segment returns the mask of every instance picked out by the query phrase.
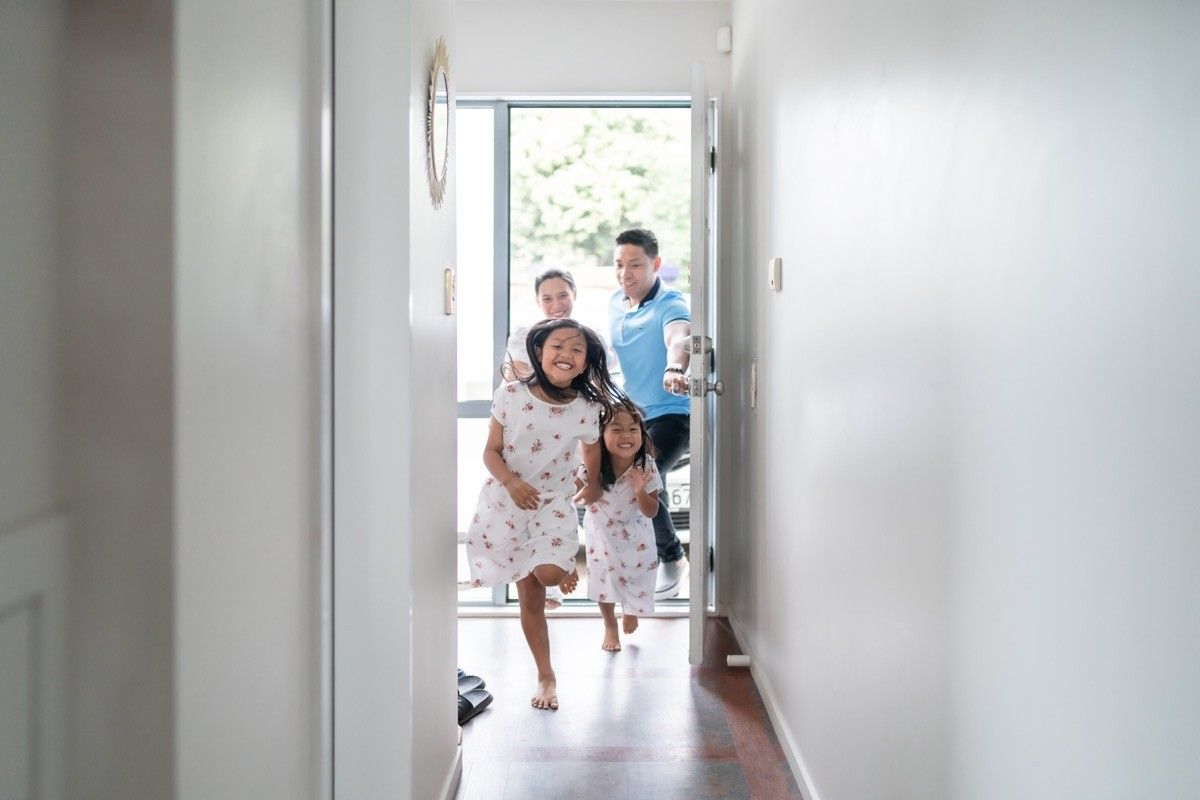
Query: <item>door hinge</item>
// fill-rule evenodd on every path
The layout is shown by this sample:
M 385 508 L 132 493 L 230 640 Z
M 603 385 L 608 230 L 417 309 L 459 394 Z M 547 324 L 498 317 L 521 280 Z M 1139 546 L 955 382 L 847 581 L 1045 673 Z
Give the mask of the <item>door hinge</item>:
M 710 172 L 715 173 L 716 167 L 716 163 L 717 154 L 715 148 L 710 148 Z

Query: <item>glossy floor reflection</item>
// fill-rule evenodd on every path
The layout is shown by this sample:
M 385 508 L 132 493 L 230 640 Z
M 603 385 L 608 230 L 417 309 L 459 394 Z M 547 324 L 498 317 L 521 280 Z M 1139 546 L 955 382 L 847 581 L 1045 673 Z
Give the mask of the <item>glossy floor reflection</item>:
M 726 668 L 724 655 L 739 651 L 725 620 L 710 620 L 705 666 L 694 668 L 687 663 L 687 619 L 647 619 L 632 637 L 623 637 L 624 650 L 612 655 L 601 650 L 602 624 L 597 619 L 550 619 L 550 632 L 561 707 L 557 712 L 538 711 L 528 705 L 534 682 L 532 663 L 517 619 L 462 619 L 459 624 L 460 666 L 484 678 L 495 699 L 490 707 L 464 727 L 463 774 L 457 800 L 521 800 L 544 797 L 578 800 L 629 798 L 636 800 L 797 799 L 801 797 L 748 670 Z

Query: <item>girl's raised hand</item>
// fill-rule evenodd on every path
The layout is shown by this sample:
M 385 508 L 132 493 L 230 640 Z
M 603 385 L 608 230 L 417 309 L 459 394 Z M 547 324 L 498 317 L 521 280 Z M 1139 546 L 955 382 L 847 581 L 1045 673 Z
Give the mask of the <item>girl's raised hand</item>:
M 649 475 L 644 467 L 635 467 L 631 466 L 628 470 L 628 481 L 630 486 L 635 493 L 643 490 L 649 481 Z
M 531 485 L 519 478 L 514 477 L 509 482 L 505 483 L 504 487 L 518 508 L 526 510 L 535 510 L 538 506 L 540 499 L 538 491 Z

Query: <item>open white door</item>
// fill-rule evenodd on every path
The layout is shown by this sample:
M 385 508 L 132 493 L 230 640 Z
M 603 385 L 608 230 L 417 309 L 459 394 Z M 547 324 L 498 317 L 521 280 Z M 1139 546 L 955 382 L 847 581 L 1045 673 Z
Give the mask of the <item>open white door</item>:
M 692 128 L 691 133 L 691 275 L 692 319 L 689 374 L 690 402 L 690 482 L 691 494 L 690 517 L 690 610 L 689 663 L 699 665 L 703 662 L 705 626 L 710 603 L 709 556 L 715 518 L 712 501 L 713 473 L 712 429 L 715 418 L 715 396 L 721 393 L 722 387 L 712 374 L 712 334 L 715 327 L 715 295 L 710 289 L 710 184 L 713 166 L 713 150 L 710 123 L 710 107 L 703 61 L 692 64 L 691 93 Z

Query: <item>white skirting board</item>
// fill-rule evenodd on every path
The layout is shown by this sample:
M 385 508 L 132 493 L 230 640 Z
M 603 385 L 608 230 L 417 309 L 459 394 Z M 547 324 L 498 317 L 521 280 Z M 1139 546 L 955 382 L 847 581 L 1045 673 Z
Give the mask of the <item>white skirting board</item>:
M 727 618 L 743 653 L 751 657 L 750 670 L 788 762 L 796 779 L 804 800 L 820 800 L 811 776 L 803 759 L 796 741 L 780 710 L 774 690 L 766 676 L 762 671 L 761 662 L 756 656 L 754 644 L 746 634 L 745 629 L 733 614 L 729 614 Z
M 463 749 L 461 744 L 456 747 L 456 753 L 442 790 L 439 800 L 454 800 L 461 781 L 462 771 L 462 757 Z

